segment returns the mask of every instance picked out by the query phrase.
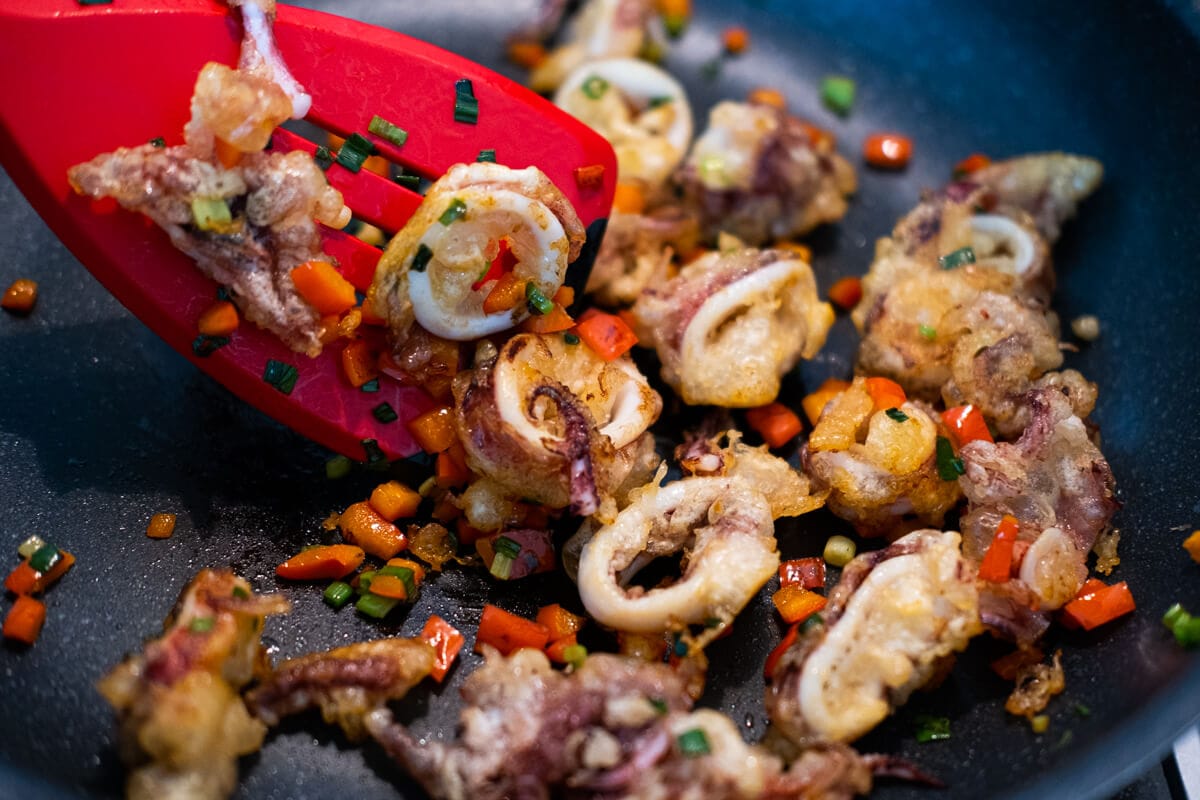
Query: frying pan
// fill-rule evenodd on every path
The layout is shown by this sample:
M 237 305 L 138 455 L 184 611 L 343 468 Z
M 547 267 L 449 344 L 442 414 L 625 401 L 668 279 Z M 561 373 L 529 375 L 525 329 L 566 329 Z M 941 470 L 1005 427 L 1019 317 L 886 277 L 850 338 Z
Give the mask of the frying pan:
M 914 161 L 900 174 L 860 170 L 861 188 L 845 220 L 810 237 L 822 287 L 841 275 L 865 273 L 875 240 L 915 203 L 922 188 L 941 186 L 955 161 L 976 150 L 998 157 L 1061 148 L 1098 157 L 1106 166 L 1105 184 L 1068 227 L 1056 253 L 1060 282 L 1054 303 L 1066 321 L 1083 312 L 1100 316 L 1104 335 L 1066 360 L 1101 385 L 1097 419 L 1124 505 L 1118 516 L 1122 563 L 1112 578 L 1129 581 L 1139 606 L 1136 614 L 1091 633 L 1056 632 L 1048 644 L 1062 648 L 1068 688 L 1049 705 L 1050 729 L 1040 737 L 1001 709 L 1007 687 L 986 668 L 1003 647 L 981 638 L 962 656 L 956 672 L 935 692 L 922 693 L 859 745 L 911 757 L 948 784 L 948 794 L 891 782 L 876 789 L 881 798 L 1107 796 L 1147 769 L 1200 714 L 1200 662 L 1173 642 L 1158 617 L 1174 601 L 1200 612 L 1200 571 L 1178 544 L 1200 521 L 1199 365 L 1194 311 L 1200 304 L 1195 144 L 1200 140 L 1200 14 L 1179 2 L 1049 3 L 815 2 L 697 2 L 696 18 L 667 59 L 699 109 L 762 84 L 782 89 L 795 112 L 835 131 L 842 151 L 859 163 L 858 144 L 873 130 L 899 130 L 916 141 Z M 181 587 L 203 565 L 231 565 L 262 591 L 281 589 L 295 602 L 292 615 L 269 623 L 264 641 L 278 659 L 384 634 L 413 635 L 434 610 L 470 632 L 485 601 L 527 614 L 551 599 L 574 598 L 564 577 L 550 574 L 503 586 L 478 574 L 452 570 L 429 582 L 415 606 L 382 626 L 324 607 L 315 586 L 277 586 L 272 567 L 302 545 L 324 540 L 321 519 L 366 494 L 382 475 L 364 468 L 337 482 L 323 478 L 326 453 L 238 402 L 156 339 L 99 287 L 43 226 L 6 177 L 0 185 L 0 286 L 20 276 L 38 279 L 43 294 L 31 317 L 0 316 L 0 498 L 6 507 L 0 551 L 15 563 L 15 544 L 33 532 L 75 552 L 79 564 L 48 596 L 49 620 L 37 646 L 0 650 L 0 796 L 110 797 L 122 791 L 110 712 L 91 686 L 102 673 L 156 630 Z M 354 748 L 309 715 L 286 723 L 242 768 L 241 797 L 421 796 L 374 747 Z M 503 60 L 502 37 L 534 2 L 314 0 L 305 4 L 403 30 L 518 76 Z M 744 611 L 731 636 L 711 646 L 710 687 L 702 703 L 729 713 L 752 739 L 763 733 L 761 664 L 781 633 L 765 591 Z M 400 708 L 416 729 L 438 738 L 451 736 L 458 711 L 457 686 L 479 660 L 467 654 L 444 687 L 421 687 Z M 842 316 L 824 353 L 787 379 L 784 398 L 792 403 L 826 377 L 850 373 L 856 336 Z M 779 528 L 784 558 L 814 554 L 839 523 L 823 511 Z M 829 72 L 852 75 L 860 91 L 853 113 L 843 121 L 820 107 L 815 86 Z M 713 66 L 723 28 L 746 25 L 753 39 L 748 53 Z M 919 713 L 949 717 L 953 738 L 921 746 L 912 735 Z M 160 510 L 180 515 L 174 538 L 157 542 L 142 535 L 149 515 Z M 685 425 L 697 416 L 669 405 L 663 417 Z M 80 80 L 103 80 L 103 65 L 80 65 Z M 415 474 L 416 464 L 397 464 L 395 474 Z

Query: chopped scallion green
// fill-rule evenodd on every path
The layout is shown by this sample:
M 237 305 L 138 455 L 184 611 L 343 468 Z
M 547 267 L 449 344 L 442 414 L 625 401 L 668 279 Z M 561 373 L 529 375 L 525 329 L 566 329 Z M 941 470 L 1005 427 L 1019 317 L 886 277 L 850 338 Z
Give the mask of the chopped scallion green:
M 906 414 L 898 408 L 888 408 L 885 412 L 888 417 L 896 422 L 901 423 L 908 421 L 909 419 L 908 415 Z
M 1172 632 L 1177 642 L 1182 646 L 1190 648 L 1200 644 L 1200 618 L 1195 617 L 1184 609 L 1181 604 L 1177 603 L 1170 607 L 1163 617 L 1163 622 Z
M 918 742 L 924 743 L 947 740 L 951 738 L 949 718 L 943 717 L 936 717 L 928 715 L 919 715 L 917 719 L 917 728 L 915 737 Z
M 494 555 L 492 563 L 489 570 L 492 575 L 500 580 L 506 580 L 510 579 L 514 558 L 502 552 L 497 551 Z
M 1091 715 L 1091 710 L 1088 706 L 1082 703 L 1076 703 L 1074 707 L 1075 713 L 1082 717 L 1086 717 Z
M 29 558 L 29 566 L 35 571 L 39 573 L 47 573 L 60 560 L 61 556 L 59 551 L 53 544 L 42 544 Z
M 347 457 L 339 454 L 332 457 L 325 462 L 325 473 L 328 480 L 337 480 L 345 477 L 351 472 L 352 464 L 351 460 Z
M 932 341 L 936 339 L 937 333 L 936 329 L 928 325 L 922 324 L 918 326 L 918 334 L 924 339 L 928 341 Z
M 419 191 L 421 179 L 418 175 L 400 174 L 395 177 L 395 181 L 402 186 L 414 192 Z
M 844 567 L 855 557 L 857 547 L 854 541 L 844 535 L 834 535 L 828 539 L 823 551 L 823 558 L 829 564 L 836 567 Z
M 383 402 L 373 408 L 372 411 L 373 416 L 380 422 L 385 424 L 394 422 L 398 419 L 398 415 L 389 403 Z
M 335 609 L 341 609 L 351 600 L 354 594 L 354 590 L 348 583 L 341 581 L 333 581 L 326 589 L 323 594 L 323 601 Z
M 953 445 L 946 437 L 938 436 L 936 442 L 936 460 L 939 477 L 944 481 L 953 481 L 966 472 L 962 460 L 955 455 Z
M 719 77 L 723 67 L 723 61 L 719 56 L 706 62 L 701 66 L 700 71 L 701 77 L 708 81 L 714 81 Z
M 485 162 L 496 163 L 496 153 L 495 149 L 489 149 L 481 149 L 477 155 L 476 162 Z
M 673 654 L 681 659 L 687 656 L 689 652 L 689 645 L 680 636 L 676 635 L 673 645 Z
M 157 148 L 165 148 L 165 138 L 161 137 L 155 137 L 149 140 L 149 144 Z
M 502 553 L 513 559 L 517 558 L 521 551 L 521 545 L 511 538 L 502 535 L 497 538 L 494 544 L 494 548 L 497 553 Z
M 270 358 L 266 363 L 263 375 L 263 380 L 285 395 L 290 395 L 298 379 L 298 371 L 295 366 Z
M 610 85 L 608 81 L 597 75 L 590 75 L 582 84 L 580 88 L 584 95 L 590 99 L 595 100 L 600 99 L 608 90 Z
M 360 391 L 367 393 L 377 393 L 380 388 L 379 381 L 377 378 L 366 382 L 360 387 Z
M 966 246 L 939 257 L 939 264 L 943 270 L 951 270 L 964 265 L 976 263 L 976 255 L 972 246 Z
M 193 618 L 190 622 L 188 628 L 190 632 L 197 633 L 205 633 L 211 631 L 215 624 L 215 618 L 211 616 Z
M 417 586 L 414 573 L 411 568 L 390 565 L 386 565 L 375 572 L 376 575 L 386 575 L 398 578 L 404 583 L 406 595 L 406 599 L 410 602 L 415 600 L 417 592 Z
M 569 332 L 563 334 L 564 342 L 568 345 L 574 346 L 580 344 L 580 338 L 576 334 Z
M 18 546 L 18 555 L 22 558 L 30 558 L 33 554 L 46 545 L 46 543 L 40 536 L 32 535 Z
M 365 570 L 358 575 L 357 584 L 357 592 L 361 595 L 369 593 L 371 582 L 376 574 L 376 570 Z
M 812 614 L 804 620 L 799 629 L 800 633 L 806 633 L 815 628 L 824 624 L 823 621 L 823 617 L 818 613 Z
M 201 334 L 192 341 L 192 348 L 193 352 L 197 357 L 204 358 L 209 356 L 214 352 L 230 343 L 230 337 Z
M 249 599 L 250 593 L 248 590 L 240 586 L 235 585 L 232 590 L 232 597 L 239 599 Z
M 827 76 L 822 80 L 820 89 L 822 102 L 831 110 L 840 115 L 844 116 L 849 113 L 854 103 L 856 92 L 856 85 L 853 79 L 843 76 Z
M 455 93 L 454 116 L 455 121 L 475 125 L 478 118 L 478 101 L 473 92 L 471 80 L 463 78 L 456 81 L 455 86 Z
M 372 142 L 362 135 L 356 132 L 350 135 L 342 145 L 337 154 L 336 161 L 348 170 L 355 173 L 359 172 L 368 157 L 374 153 L 376 148 Z
M 581 667 L 588 656 L 588 652 L 585 646 L 579 644 L 575 644 L 564 647 L 562 655 L 565 661 L 577 669 Z
M 459 198 L 454 198 L 439 218 L 439 223 L 444 226 L 448 226 L 454 222 L 465 217 L 467 211 L 467 207 L 464 201 Z
M 685 732 L 677 737 L 677 744 L 680 751 L 685 757 L 696 757 L 709 754 L 711 750 L 707 737 L 703 729 L 695 728 Z
M 649 698 L 649 702 L 654 708 L 658 714 L 663 715 L 668 714 L 669 706 L 662 698 Z
M 331 166 L 335 159 L 334 155 L 327 146 L 321 145 L 316 147 L 314 154 L 314 161 L 321 170 L 325 171 Z
M 114 0 L 77 0 L 77 4 L 81 6 L 104 5 L 111 4 Z
M 226 201 L 222 198 L 213 198 L 200 197 L 191 199 L 191 207 L 193 222 L 201 231 L 219 232 L 232 223 L 232 216 Z
M 553 309 L 553 301 L 544 294 L 536 285 L 532 280 L 526 283 L 526 300 L 531 313 L 542 315 L 550 313 Z
M 653 109 L 672 103 L 675 98 L 671 96 L 656 96 L 651 98 L 648 103 L 648 108 Z
M 432 250 L 422 242 L 418 246 L 411 263 L 410 269 L 416 272 L 424 272 L 433 255 Z
M 404 145 L 408 137 L 408 132 L 396 125 L 375 114 L 368 126 L 368 132 L 376 135 L 388 141 L 398 147 Z
M 363 446 L 368 465 L 378 465 L 387 463 L 387 457 L 376 440 L 371 438 L 361 440 L 360 444 Z
M 356 609 L 367 616 L 377 619 L 383 619 L 401 602 L 397 599 L 384 597 L 367 593 L 361 596 L 355 604 Z

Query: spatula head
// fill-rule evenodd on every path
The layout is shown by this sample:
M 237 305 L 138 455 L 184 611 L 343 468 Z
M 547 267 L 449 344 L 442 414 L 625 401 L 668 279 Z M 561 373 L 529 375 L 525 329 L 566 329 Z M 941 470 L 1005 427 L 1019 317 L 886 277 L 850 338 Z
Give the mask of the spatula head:
M 0 98 L 0 161 L 50 227 L 111 293 L 161 337 L 235 394 L 301 434 L 353 458 L 409 456 L 419 449 L 404 424 L 434 403 L 422 390 L 384 379 L 374 394 L 351 387 L 340 369 L 340 344 L 333 344 L 314 360 L 290 351 L 272 335 L 243 323 L 228 345 L 203 358 L 193 351 L 198 316 L 213 302 L 218 287 L 170 244 L 167 235 L 142 217 L 76 197 L 67 182 L 67 169 L 100 153 L 162 137 L 168 145 L 180 143 L 196 76 L 207 61 L 236 64 L 241 38 L 239 15 L 214 0 L 121 0 L 109 5 L 80 6 L 76 0 L 6 0 L 0 7 L 0 68 L 12 78 Z M 529 90 L 474 63 L 399 33 L 322 13 L 282 6 L 277 8 L 276 38 L 284 60 L 315 101 L 307 120 L 334 134 L 364 133 L 375 114 L 402 127 L 410 134 L 401 148 L 369 135 L 381 154 L 411 173 L 434 179 L 455 163 L 474 161 L 482 150 L 494 150 L 499 163 L 518 168 L 534 165 L 546 173 L 574 205 L 595 244 L 611 204 L 616 174 L 613 150 L 599 135 Z M 385 178 L 333 165 L 326 173 L 358 217 L 391 231 L 401 227 L 421 197 Z M 326 231 L 326 248 L 360 290 L 369 284 L 378 252 L 342 232 Z M 454 120 L 455 83 L 470 78 L 480 108 L 476 125 Z M 263 381 L 271 360 L 295 366 L 299 375 L 289 395 Z M 281 150 L 316 147 L 293 133 L 280 130 L 272 143 Z M 579 185 L 576 168 L 602 165 L 600 185 Z M 386 401 L 400 418 L 383 423 L 371 411 Z M 591 264 L 577 262 L 568 272 L 570 282 Z M 375 440 L 377 451 L 362 442 Z

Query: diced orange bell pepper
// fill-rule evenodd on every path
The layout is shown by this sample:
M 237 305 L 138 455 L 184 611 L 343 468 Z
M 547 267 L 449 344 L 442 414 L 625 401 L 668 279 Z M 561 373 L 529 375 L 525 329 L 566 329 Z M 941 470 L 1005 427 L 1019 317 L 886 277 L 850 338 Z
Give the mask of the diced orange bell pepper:
M 214 144 L 215 154 L 220 164 L 227 169 L 231 169 L 239 164 L 242 157 L 242 151 L 232 144 L 219 137 L 214 137 Z
M 772 448 L 779 448 L 794 438 L 802 431 L 803 427 L 799 417 L 790 409 L 777 401 L 764 406 L 748 409 L 746 413 L 747 420 L 751 427 L 760 434 L 765 442 Z
M 22 595 L 17 598 L 4 620 L 2 632 L 4 638 L 19 641 L 31 646 L 39 636 L 45 620 L 46 612 L 46 607 L 41 601 L 26 595 Z
M 27 595 L 35 592 L 41 574 L 32 568 L 27 559 L 20 562 L 9 574 L 6 578 L 4 584 L 6 590 L 17 595 Z
M 35 281 L 28 279 L 17 279 L 6 289 L 0 300 L 0 307 L 18 314 L 27 314 L 32 310 L 36 302 L 39 287 Z
M 1136 605 L 1126 582 L 1123 581 L 1109 586 L 1098 580 L 1093 579 L 1086 582 L 1077 596 L 1063 607 L 1064 616 L 1085 629 L 1090 630 L 1135 610 Z
M 490 604 L 485 604 L 476 634 L 475 651 L 482 652 L 483 645 L 490 645 L 505 655 L 525 647 L 542 650 L 550 640 L 550 632 L 545 626 L 510 613 Z
M 866 379 L 866 388 L 873 401 L 876 412 L 902 406 L 907 400 L 906 395 L 902 387 L 893 380 L 882 377 L 871 377 Z
M 577 636 L 574 632 L 564 637 L 552 640 L 545 648 L 545 652 L 548 658 L 554 663 L 563 664 L 567 663 L 565 656 L 565 652 L 566 648 L 578 645 Z
M 725 51 L 731 54 L 736 55 L 743 53 L 748 48 L 750 41 L 750 37 L 748 32 L 744 27 L 734 26 L 724 30 L 722 34 L 722 43 Z
M 1200 530 L 1192 532 L 1183 543 L 1183 547 L 1195 562 L 1200 563 Z
M 645 210 L 646 204 L 645 192 L 639 184 L 628 182 L 617 182 L 613 203 L 613 210 L 625 214 L 640 214 Z
M 350 384 L 357 389 L 380 376 L 377 359 L 370 344 L 362 339 L 349 342 L 341 352 L 341 361 L 343 372 Z
M 783 620 L 789 624 L 800 622 L 824 608 L 827 602 L 824 596 L 795 585 L 783 587 L 774 594 L 772 599 Z
M 911 158 L 913 150 L 912 139 L 897 133 L 877 133 L 871 135 L 864 141 L 863 152 L 864 158 L 871 166 L 884 169 L 899 169 L 907 165 Z
M 146 534 L 149 538 L 158 539 L 168 538 L 173 534 L 176 523 L 176 515 L 171 513 L 160 513 L 152 515 L 146 530 Z
M 956 164 L 953 171 L 953 178 L 959 179 L 971 174 L 990 165 L 992 160 L 987 156 L 979 153 L 973 153 Z
M 431 675 L 440 684 L 456 659 L 465 642 L 465 636 L 440 616 L 435 614 L 430 616 L 420 634 L 420 638 L 431 645 L 435 652 L 435 660 Z
M 637 336 L 626 322 L 618 316 L 602 312 L 582 315 L 576 326 L 576 334 L 595 352 L 606 361 L 613 361 L 631 349 L 638 341 Z
M 459 441 L 454 419 L 454 410 L 448 406 L 443 406 L 428 411 L 408 422 L 407 426 L 410 432 L 424 451 L 429 454 L 436 454 L 446 450 Z
M 997 583 L 1008 582 L 1012 571 L 1014 546 L 1019 530 L 1019 524 L 1016 518 L 1010 515 L 1005 515 L 999 524 L 993 539 L 979 567 L 978 576 L 981 580 Z
M 563 306 L 555 302 L 551 311 L 546 314 L 532 315 L 521 324 L 520 329 L 524 332 L 545 334 L 569 330 L 576 324 L 574 319 L 566 312 Z
M 955 406 L 942 412 L 942 418 L 950 432 L 952 441 L 956 448 L 960 448 L 970 442 L 978 440 L 989 442 L 994 441 L 982 413 L 972 405 Z
M 435 465 L 435 475 L 438 485 L 443 488 L 462 486 L 470 481 L 472 473 L 466 463 L 464 451 L 460 443 L 456 442 L 443 452 L 438 453 Z
M 347 544 L 337 544 L 310 548 L 301 552 L 279 565 L 276 569 L 277 576 L 292 580 L 339 579 L 358 569 L 366 556 L 362 548 Z
M 392 522 L 399 518 L 405 518 L 415 516 L 422 499 L 420 493 L 395 480 L 380 484 L 372 491 L 369 502 L 372 508 L 387 521 Z
M 509 60 L 521 67 L 532 69 L 541 64 L 547 58 L 547 52 L 544 46 L 537 42 L 523 41 L 513 41 L 508 45 L 507 53 Z
M 362 548 L 366 553 L 385 560 L 393 557 L 407 547 L 407 537 L 397 526 L 380 516 L 366 500 L 351 504 L 341 515 L 338 524 L 343 538 L 350 544 Z
M 802 401 L 802 407 L 810 423 L 815 426 L 819 419 L 821 413 L 829 401 L 847 389 L 851 384 L 847 381 L 833 378 L 829 378 L 815 391 L 804 397 Z
M 749 93 L 747 99 L 750 104 L 768 105 L 781 110 L 785 110 L 787 105 L 784 95 L 777 89 L 766 87 L 759 87 L 754 89 Z
M 515 272 L 505 272 L 496 282 L 482 304 L 482 310 L 487 314 L 493 314 L 514 309 L 525 301 L 527 279 L 521 277 Z
M 852 310 L 861 300 L 863 293 L 861 278 L 854 276 L 848 276 L 840 279 L 833 284 L 829 291 L 829 299 L 836 305 L 845 310 Z
M 239 322 L 238 313 L 233 303 L 228 301 L 216 301 L 203 312 L 198 320 L 197 325 L 198 332 L 203 335 L 217 337 L 226 337 L 232 335 L 237 329 Z
M 791 625 L 779 644 L 772 650 L 765 662 L 764 667 L 764 677 L 768 680 L 772 679 L 777 665 L 780 659 L 783 655 L 798 639 L 800 622 Z
M 585 626 L 586 618 L 568 611 L 559 604 L 555 603 L 540 608 L 535 621 L 544 626 L 550 631 L 551 639 L 556 640 L 575 634 Z
M 304 300 L 314 307 L 321 314 L 340 314 L 354 307 L 357 303 L 354 286 L 339 273 L 330 262 L 318 260 L 309 260 L 292 269 L 290 274 L 298 292 Z

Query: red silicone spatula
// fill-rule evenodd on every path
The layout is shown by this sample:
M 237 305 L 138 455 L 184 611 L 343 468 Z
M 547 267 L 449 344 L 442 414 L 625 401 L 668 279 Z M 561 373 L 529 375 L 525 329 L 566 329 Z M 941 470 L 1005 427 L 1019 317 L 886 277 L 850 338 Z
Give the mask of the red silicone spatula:
M 5 0 L 0 5 L 0 73 L 8 77 L 0 99 L 0 161 L 48 225 L 112 294 L 168 343 L 241 398 L 305 436 L 353 458 L 405 457 L 419 450 L 404 423 L 434 405 L 422 390 L 384 379 L 375 393 L 352 388 L 340 369 L 340 344 L 330 345 L 316 360 L 294 353 L 269 334 L 243 322 L 229 344 L 202 358 L 193 352 L 198 316 L 212 303 L 217 287 L 154 226 L 137 214 L 116 210 L 99 214 L 95 203 L 74 194 L 67 182 L 67 168 L 101 153 L 163 137 L 168 145 L 181 143 L 196 75 L 207 61 L 236 65 L 241 38 L 240 15 L 215 0 L 114 0 L 111 4 L 82 5 L 76 0 Z M 586 251 L 596 245 L 611 203 L 616 177 L 613 151 L 601 137 L 533 92 L 470 61 L 402 34 L 334 16 L 280 5 L 274 31 L 285 62 L 314 100 L 307 121 L 343 137 L 358 131 L 373 141 L 379 153 L 409 173 L 435 179 L 455 163 L 475 161 L 481 150 L 494 150 L 497 162 L 517 168 L 535 164 L 568 196 L 589 231 L 589 247 L 568 273 L 568 281 L 588 268 Z M 366 169 L 354 174 L 336 163 L 325 172 L 357 217 L 391 233 L 403 226 L 422 196 Z M 325 230 L 325 249 L 361 292 L 369 286 L 380 251 L 341 231 Z M 470 80 L 479 105 L 476 124 L 454 120 L 455 86 L 462 77 Z M 263 380 L 270 360 L 294 366 L 299 374 L 289 394 Z M 402 148 L 366 132 L 375 114 L 409 131 Z M 272 148 L 315 150 L 316 145 L 282 128 L 273 137 Z M 576 169 L 602 166 L 600 183 L 578 180 Z M 385 423 L 372 412 L 386 402 L 400 417 Z

